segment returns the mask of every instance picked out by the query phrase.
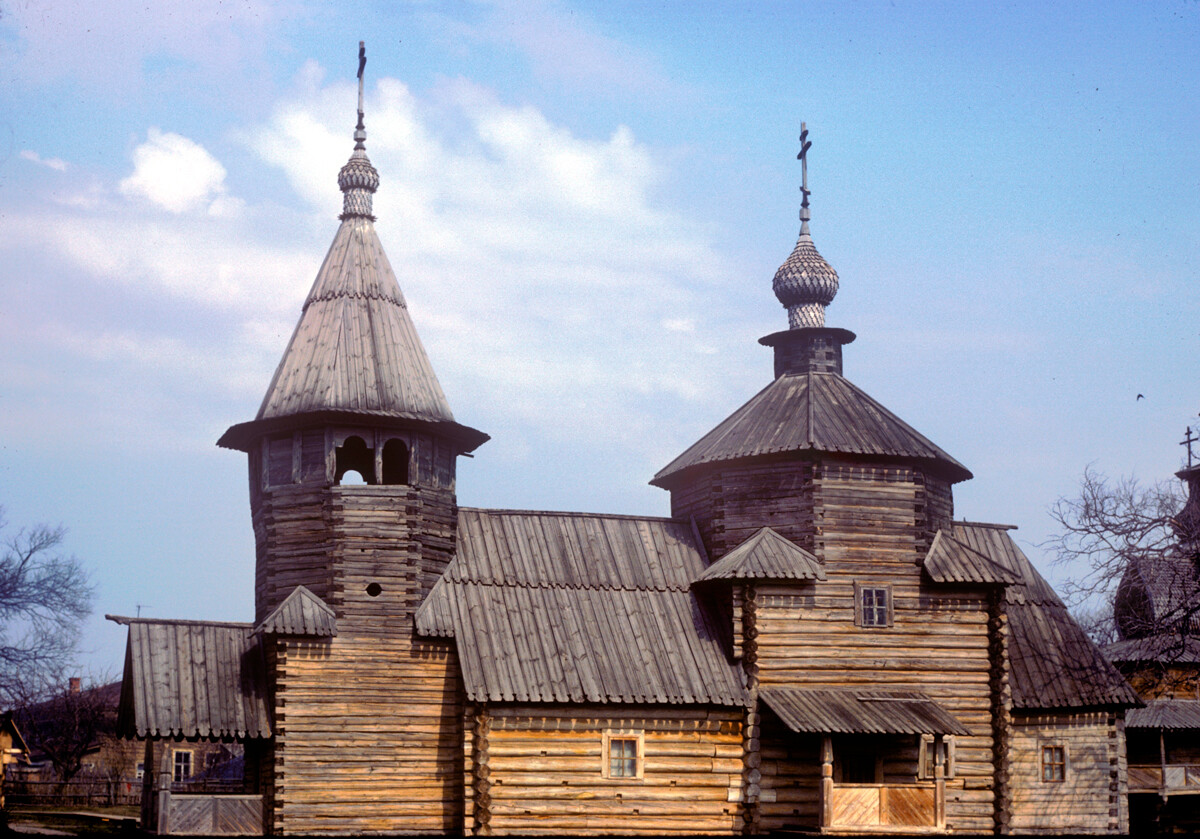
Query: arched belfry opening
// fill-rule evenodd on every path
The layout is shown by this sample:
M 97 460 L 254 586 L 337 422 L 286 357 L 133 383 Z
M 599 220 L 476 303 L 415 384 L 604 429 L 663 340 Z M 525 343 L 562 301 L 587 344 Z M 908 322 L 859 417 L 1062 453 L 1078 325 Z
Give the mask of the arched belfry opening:
M 409 481 L 409 449 L 403 440 L 393 438 L 388 440 L 385 444 L 382 451 L 382 483 L 386 485 L 407 485 Z
M 335 483 L 340 484 L 348 472 L 357 472 L 366 484 L 376 484 L 375 471 L 374 450 L 368 447 L 365 441 L 360 436 L 351 436 L 346 439 L 342 446 L 336 447 L 336 462 Z

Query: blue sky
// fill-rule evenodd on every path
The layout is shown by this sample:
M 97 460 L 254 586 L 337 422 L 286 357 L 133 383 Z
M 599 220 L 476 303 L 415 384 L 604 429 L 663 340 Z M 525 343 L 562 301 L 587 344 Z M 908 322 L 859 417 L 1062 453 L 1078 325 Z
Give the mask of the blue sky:
M 772 356 L 756 339 L 787 325 L 769 284 L 798 232 L 798 124 L 808 122 L 814 241 L 842 279 L 826 321 L 860 336 L 846 351 L 846 375 L 975 472 L 955 493 L 958 516 L 1020 525 L 1017 537 L 1040 568 L 1053 500 L 1072 492 L 1085 466 L 1154 481 L 1180 467 L 1182 433 L 1200 410 L 1196 281 L 1200 223 L 1200 3 L 508 3 L 109 2 L 0 2 L 0 500 L 11 526 L 60 521 L 100 589 L 86 641 L 93 670 L 119 671 L 125 635 L 103 613 L 251 620 L 254 553 L 243 456 L 214 446 L 225 427 L 253 417 L 338 222 L 337 171 L 352 149 L 357 41 L 367 41 L 367 148 L 381 175 L 377 226 L 456 418 L 494 437 L 459 469 L 459 501 L 466 505 L 667 514 L 669 497 L 646 482 L 660 468 L 769 381 Z

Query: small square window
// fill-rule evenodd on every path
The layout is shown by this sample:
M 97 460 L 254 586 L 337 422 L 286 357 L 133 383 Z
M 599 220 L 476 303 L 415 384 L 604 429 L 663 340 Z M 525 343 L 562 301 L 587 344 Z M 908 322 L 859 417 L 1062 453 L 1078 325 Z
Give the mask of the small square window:
M 1066 747 L 1061 744 L 1047 744 L 1041 746 L 1041 781 L 1051 783 L 1061 783 L 1065 781 L 1066 761 Z
M 136 764 L 135 777 L 137 779 L 143 779 L 145 774 L 145 762 L 139 762 Z
M 890 586 L 868 585 L 855 583 L 855 622 L 857 626 L 877 628 L 893 626 L 893 607 Z
M 612 779 L 638 779 L 642 777 L 642 758 L 643 738 L 641 732 L 606 732 L 604 736 L 604 777 Z

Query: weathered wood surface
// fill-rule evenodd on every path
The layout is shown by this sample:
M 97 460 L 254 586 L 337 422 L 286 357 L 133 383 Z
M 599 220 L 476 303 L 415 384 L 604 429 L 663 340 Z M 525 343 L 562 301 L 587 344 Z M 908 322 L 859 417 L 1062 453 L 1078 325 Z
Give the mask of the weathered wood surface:
M 112 620 L 130 627 L 118 719 L 119 730 L 127 737 L 151 737 L 245 739 L 271 737 L 272 729 L 264 653 L 249 624 L 145 619 L 108 616 Z
M 280 643 L 277 666 L 277 735 L 275 744 L 274 831 L 299 834 L 363 832 L 449 832 L 460 828 L 462 815 L 462 707 L 458 692 L 458 676 L 450 644 L 439 640 L 384 639 L 374 634 L 358 635 L 347 629 L 331 640 L 289 640 Z
M 1119 717 L 1108 713 L 1024 715 L 1015 713 L 1010 753 L 1012 804 L 1011 830 L 1015 833 L 1070 833 L 1123 832 L 1128 831 L 1127 778 L 1123 720 Z M 1060 744 L 1066 748 L 1066 773 L 1063 782 L 1042 782 L 1041 745 Z
M 166 833 L 170 835 L 225 835 L 232 836 L 261 835 L 263 831 L 263 801 L 261 795 L 205 795 L 171 794 L 168 799 L 168 811 L 166 819 Z
M 421 607 L 417 627 L 422 632 L 455 637 L 467 698 L 476 702 L 525 702 L 711 704 L 740 707 L 746 702 L 741 668 L 728 659 L 724 641 L 730 632 L 726 617 L 704 608 L 690 584 L 706 567 L 689 524 L 658 518 L 466 509 L 460 512 L 458 552 L 431 599 Z
M 927 470 L 955 481 L 969 479 L 971 472 L 840 374 L 808 372 L 780 376 L 653 477 L 652 484 L 673 489 L 697 471 L 714 464 L 793 452 L 818 452 L 826 454 L 861 455 L 923 464 Z
M 727 833 L 741 830 L 740 795 L 743 768 L 742 715 L 741 711 L 696 708 L 612 707 L 587 706 L 572 708 L 489 707 L 486 774 L 489 790 L 486 825 L 492 834 L 598 834 Z M 643 735 L 644 768 L 642 778 L 604 779 L 603 739 L 605 730 Z M 466 832 L 479 832 L 479 795 Z M 479 778 L 481 750 L 476 747 L 474 773 Z

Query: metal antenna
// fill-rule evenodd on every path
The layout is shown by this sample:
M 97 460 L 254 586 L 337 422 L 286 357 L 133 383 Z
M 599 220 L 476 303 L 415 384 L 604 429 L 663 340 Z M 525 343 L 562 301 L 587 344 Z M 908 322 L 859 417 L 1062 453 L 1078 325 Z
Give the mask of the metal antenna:
M 807 153 L 813 143 L 807 140 L 808 134 L 806 123 L 802 121 L 801 126 L 801 133 L 799 137 L 801 149 L 797 157 L 802 163 L 802 183 L 801 187 L 802 199 L 800 214 L 801 226 L 801 234 L 809 233 L 808 222 L 810 220 L 809 197 L 811 193 L 807 186 Z

